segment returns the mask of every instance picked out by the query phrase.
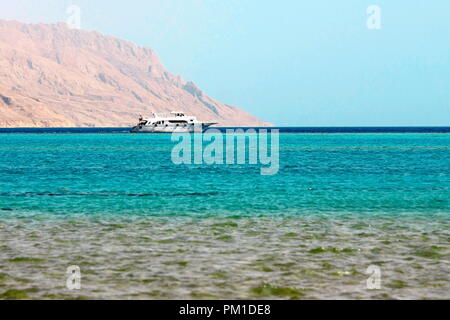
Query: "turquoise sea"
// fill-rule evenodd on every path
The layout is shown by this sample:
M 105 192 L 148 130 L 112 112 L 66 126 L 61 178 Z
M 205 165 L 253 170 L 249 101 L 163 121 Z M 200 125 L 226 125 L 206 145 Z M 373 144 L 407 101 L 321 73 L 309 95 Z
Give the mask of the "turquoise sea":
M 171 160 L 172 141 L 169 134 L 130 134 L 121 130 L 83 131 L 79 129 L 71 132 L 3 131 L 0 135 L 0 299 L 30 298 L 63 299 L 99 298 L 112 299 L 128 298 L 147 299 L 203 298 L 366 299 L 450 298 L 450 133 L 446 130 L 378 132 L 359 130 L 287 131 L 280 133 L 279 170 L 275 175 L 260 175 L 260 164 L 200 165 L 175 165 Z M 75 264 L 81 268 L 81 290 L 68 290 L 66 268 Z M 367 289 L 367 270 L 370 265 L 380 267 L 381 289 Z

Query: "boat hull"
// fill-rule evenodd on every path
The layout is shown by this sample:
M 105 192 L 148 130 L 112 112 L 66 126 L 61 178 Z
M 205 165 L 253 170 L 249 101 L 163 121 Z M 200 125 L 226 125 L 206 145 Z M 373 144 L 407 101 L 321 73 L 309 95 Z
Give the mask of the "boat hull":
M 130 132 L 133 133 L 192 133 L 197 130 L 201 129 L 202 132 L 215 123 L 203 123 L 202 125 L 198 125 L 189 124 L 185 126 L 172 126 L 174 125 L 160 126 L 147 125 L 139 126 L 139 125 L 132 128 Z

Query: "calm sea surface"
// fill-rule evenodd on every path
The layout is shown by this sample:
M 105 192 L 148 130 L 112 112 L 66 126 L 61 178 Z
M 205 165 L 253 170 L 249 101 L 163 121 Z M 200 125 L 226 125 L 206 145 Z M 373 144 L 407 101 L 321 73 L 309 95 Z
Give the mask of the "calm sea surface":
M 174 165 L 170 157 L 174 145 L 169 134 L 129 134 L 125 128 L 92 129 L 0 129 L 0 298 L 136 298 L 140 299 L 185 298 L 350 298 L 450 298 L 450 128 L 283 128 L 280 133 L 279 172 L 270 176 L 259 175 L 262 165 L 235 164 L 229 165 Z M 66 268 L 71 265 L 80 266 L 82 275 L 81 290 L 67 290 L 66 285 Z M 381 289 L 367 290 L 367 268 L 372 265 L 381 269 Z

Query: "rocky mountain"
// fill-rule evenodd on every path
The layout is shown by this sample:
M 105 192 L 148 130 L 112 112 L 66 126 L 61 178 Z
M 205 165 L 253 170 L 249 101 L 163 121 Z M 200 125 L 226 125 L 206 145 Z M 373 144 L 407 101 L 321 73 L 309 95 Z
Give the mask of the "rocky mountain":
M 0 20 L 0 127 L 10 127 L 129 126 L 136 123 L 139 114 L 146 116 L 154 112 L 164 113 L 174 110 L 181 110 L 197 116 L 200 120 L 214 121 L 224 126 L 268 126 L 269 124 L 236 107 L 227 105 L 212 99 L 193 83 L 166 71 L 155 52 L 150 48 L 138 46 L 127 41 L 103 35 L 98 32 L 69 29 L 65 23 L 51 24 L 26 24 L 18 22 Z

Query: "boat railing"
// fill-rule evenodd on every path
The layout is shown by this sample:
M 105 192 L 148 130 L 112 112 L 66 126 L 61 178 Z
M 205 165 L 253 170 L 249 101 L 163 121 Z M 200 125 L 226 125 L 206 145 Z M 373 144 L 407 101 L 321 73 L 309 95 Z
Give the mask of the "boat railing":
M 186 117 L 186 116 L 184 113 L 183 116 L 178 115 L 180 114 L 172 113 L 153 113 L 153 115 L 157 118 L 171 118 L 182 117 Z
M 158 118 L 173 118 L 174 116 L 173 114 L 167 113 L 154 113 L 154 116 Z

